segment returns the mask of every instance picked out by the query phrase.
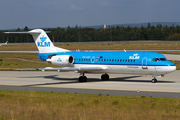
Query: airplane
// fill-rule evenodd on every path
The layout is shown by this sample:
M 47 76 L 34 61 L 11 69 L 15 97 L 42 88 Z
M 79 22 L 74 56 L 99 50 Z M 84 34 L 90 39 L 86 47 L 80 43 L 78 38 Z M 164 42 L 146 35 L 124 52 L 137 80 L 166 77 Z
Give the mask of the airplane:
M 2 45 L 7 45 L 8 41 L 4 42 L 6 43 L 0 43 L 0 47 Z
M 145 75 L 152 75 L 153 79 L 151 80 L 152 84 L 157 82 L 157 77 L 164 77 L 164 75 L 172 72 L 176 70 L 176 66 L 170 61 L 167 60 L 165 56 L 159 53 L 153 52 L 139 52 L 133 51 L 135 52 L 123 50 L 125 51 L 79 51 L 81 50 L 72 51 L 54 46 L 54 45 L 49 38 L 44 30 L 40 29 L 35 29 L 30 31 L 24 32 L 4 32 L 7 33 L 18 33 L 31 34 L 39 51 L 38 56 L 39 59 L 60 67 L 61 68 L 38 68 L 35 70 L 40 70 L 44 71 L 49 70 L 56 70 L 62 72 L 75 71 L 76 73 L 80 73 L 80 76 L 78 80 L 80 82 L 86 82 L 88 78 L 84 75 L 87 74 L 102 74 L 100 79 L 104 81 L 109 80 L 109 75 L 107 74 L 122 74 Z

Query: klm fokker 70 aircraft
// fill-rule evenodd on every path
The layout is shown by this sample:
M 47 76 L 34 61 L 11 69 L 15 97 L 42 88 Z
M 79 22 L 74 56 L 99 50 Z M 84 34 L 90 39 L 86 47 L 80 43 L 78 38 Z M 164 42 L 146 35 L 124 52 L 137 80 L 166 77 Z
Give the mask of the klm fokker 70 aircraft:
M 176 70 L 176 66 L 171 62 L 169 61 L 161 54 L 153 52 L 130 52 L 122 51 L 124 52 L 106 51 L 71 51 L 64 49 L 56 47 L 53 44 L 49 38 L 44 30 L 40 29 L 36 29 L 26 32 L 5 32 L 8 33 L 28 33 L 32 35 L 39 51 L 38 55 L 39 59 L 55 65 L 60 67 L 62 68 L 48 68 L 38 69 L 43 71 L 50 70 L 55 70 L 64 72 L 65 71 L 74 71 L 78 73 L 80 73 L 79 82 L 87 82 L 87 78 L 84 73 L 102 74 L 101 79 L 104 80 L 109 80 L 109 75 L 107 74 L 130 74 L 147 75 L 151 75 L 153 76 L 152 83 L 158 82 L 157 81 L 156 77 L 164 76 L 164 74 L 167 74 L 172 72 Z

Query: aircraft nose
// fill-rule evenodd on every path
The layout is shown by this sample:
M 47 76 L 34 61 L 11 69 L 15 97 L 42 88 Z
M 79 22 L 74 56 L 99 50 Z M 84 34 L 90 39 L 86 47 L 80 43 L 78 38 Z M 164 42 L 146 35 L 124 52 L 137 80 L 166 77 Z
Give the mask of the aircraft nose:
M 176 70 L 176 66 L 175 65 L 173 66 L 169 66 L 168 69 L 169 72 L 172 72 Z
M 167 72 L 168 70 L 168 73 L 172 72 L 176 70 L 176 67 L 174 63 L 170 61 L 167 62 L 168 67 Z

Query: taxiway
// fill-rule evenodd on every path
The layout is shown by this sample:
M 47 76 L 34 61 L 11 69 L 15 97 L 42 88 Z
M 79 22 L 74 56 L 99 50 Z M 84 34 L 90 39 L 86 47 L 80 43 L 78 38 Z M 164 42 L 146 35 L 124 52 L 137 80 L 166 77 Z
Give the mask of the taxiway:
M 152 76 L 147 76 L 123 74 L 110 74 L 110 80 L 108 81 L 101 81 L 100 76 L 102 75 L 98 74 L 86 74 L 87 78 L 88 78 L 88 82 L 83 83 L 79 83 L 78 80 L 79 75 L 78 73 L 70 72 L 63 72 L 47 71 L 43 72 L 39 71 L 0 71 L 0 89 L 21 90 L 39 91 L 58 92 L 80 93 L 95 94 L 113 95 L 130 96 L 136 96 L 159 97 L 176 98 L 180 98 L 180 81 L 179 77 L 180 71 L 178 71 L 178 70 L 174 72 L 165 76 L 166 77 L 157 78 L 159 82 L 155 83 L 151 83 Z
M 76 93 L 99 94 L 110 95 L 133 96 L 145 96 L 175 98 L 180 98 L 180 71 L 176 69 L 176 71 L 163 77 L 159 78 L 157 83 L 151 83 L 152 76 L 131 75 L 127 74 L 128 75 L 122 74 L 110 74 L 110 80 L 108 81 L 101 81 L 100 78 L 101 74 L 85 74 L 88 78 L 88 82 L 83 83 L 79 83 L 78 80 L 79 74 L 72 72 L 62 72 L 58 73 L 54 71 L 49 71 L 44 72 L 38 71 L 0 71 L 0 89 L 19 90 L 41 91 L 54 92 L 63 92 Z M 163 54 L 170 60 L 175 60 L 180 61 L 180 59 L 179 55 L 169 54 Z M 0 51 L 0 52 L 7 53 L 22 53 L 22 51 Z M 23 53 L 37 53 L 37 51 L 23 51 Z

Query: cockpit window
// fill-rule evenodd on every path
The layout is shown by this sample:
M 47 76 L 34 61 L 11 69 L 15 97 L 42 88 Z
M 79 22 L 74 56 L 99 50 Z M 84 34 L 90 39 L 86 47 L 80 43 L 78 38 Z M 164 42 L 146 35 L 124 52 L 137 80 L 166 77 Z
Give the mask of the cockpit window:
M 153 58 L 153 60 L 151 61 L 155 62 L 160 61 L 159 58 Z
M 155 57 L 154 59 L 153 57 L 152 62 L 154 62 Z
M 153 57 L 152 62 L 162 61 L 166 61 L 166 58 L 154 58 Z
M 155 61 L 160 61 L 159 58 L 155 58 Z
M 161 61 L 166 61 L 166 59 L 164 58 L 160 58 Z

